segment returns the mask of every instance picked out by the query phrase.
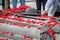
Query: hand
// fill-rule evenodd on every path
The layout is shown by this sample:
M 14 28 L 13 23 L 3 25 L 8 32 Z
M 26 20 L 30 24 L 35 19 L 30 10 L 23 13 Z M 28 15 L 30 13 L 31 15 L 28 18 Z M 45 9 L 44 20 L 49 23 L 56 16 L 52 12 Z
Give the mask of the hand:
M 49 11 L 45 10 L 41 13 L 44 14 L 48 14 L 48 12 Z

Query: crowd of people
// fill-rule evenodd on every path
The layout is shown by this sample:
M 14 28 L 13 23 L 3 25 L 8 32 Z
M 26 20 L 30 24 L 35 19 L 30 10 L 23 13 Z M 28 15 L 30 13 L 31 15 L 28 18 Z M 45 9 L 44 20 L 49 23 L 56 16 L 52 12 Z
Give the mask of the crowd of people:
M 57 10 L 60 9 L 60 4 L 59 3 L 60 1 L 58 0 L 36 0 L 37 13 L 41 13 L 41 3 L 43 3 L 43 11 L 44 9 L 43 14 L 48 14 L 48 16 L 54 16 L 55 13 L 57 16 L 60 15 L 60 12 L 57 12 Z M 17 4 L 17 0 L 12 0 L 13 8 L 16 8 Z M 25 0 L 20 0 L 21 5 L 25 5 Z M 3 10 L 4 8 L 4 0 L 2 0 Z M 9 1 L 10 0 L 6 0 L 8 1 Z M 9 3 L 10 2 L 8 2 L 8 3 Z M 60 11 L 60 10 L 59 10 L 59 11 Z

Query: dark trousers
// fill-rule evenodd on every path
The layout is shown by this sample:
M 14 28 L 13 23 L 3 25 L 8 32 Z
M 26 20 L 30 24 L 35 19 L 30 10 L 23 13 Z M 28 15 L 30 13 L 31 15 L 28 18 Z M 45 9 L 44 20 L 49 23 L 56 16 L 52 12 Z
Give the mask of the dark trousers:
M 56 12 L 54 16 L 56 17 L 57 15 L 59 17 L 60 16 L 60 12 Z
M 4 2 L 5 4 L 4 0 L 2 0 L 2 7 L 4 10 Z
M 2 8 L 5 9 L 5 0 L 2 0 Z M 7 0 L 7 3 L 9 9 L 10 7 L 10 0 Z
M 41 3 L 43 3 L 43 9 L 45 9 L 45 5 L 47 0 L 36 0 L 36 2 L 37 10 L 41 10 Z

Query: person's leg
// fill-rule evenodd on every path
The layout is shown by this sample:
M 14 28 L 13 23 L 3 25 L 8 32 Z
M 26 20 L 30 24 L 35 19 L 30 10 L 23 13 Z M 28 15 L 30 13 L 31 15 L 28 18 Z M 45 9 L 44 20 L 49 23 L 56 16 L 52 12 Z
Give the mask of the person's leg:
M 50 8 L 48 12 L 48 16 L 54 16 L 55 13 L 57 9 L 58 5 L 54 5 L 54 3 Z
M 17 0 L 12 0 L 12 4 L 13 8 L 16 8 L 17 4 Z
M 4 3 L 4 0 L 2 0 L 2 8 L 4 9 L 5 6 L 4 5 L 5 1 Z
M 25 5 L 25 0 L 20 0 L 21 5 Z
M 56 17 L 56 16 L 60 17 L 60 6 L 59 4 L 56 12 L 54 16 Z M 59 2 L 60 2 L 60 1 L 59 0 Z
M 48 0 L 44 0 L 42 1 L 43 3 L 43 10 L 45 10 L 45 5 L 47 1 Z
M 8 1 L 8 8 L 10 8 L 10 0 L 6 0 Z
M 50 8 L 49 13 L 48 11 L 48 16 L 54 16 L 54 15 L 57 10 L 58 6 L 58 0 L 55 0 L 57 1 L 53 4 L 52 5 Z
M 41 0 L 36 0 L 37 11 L 39 14 L 39 10 L 41 13 Z

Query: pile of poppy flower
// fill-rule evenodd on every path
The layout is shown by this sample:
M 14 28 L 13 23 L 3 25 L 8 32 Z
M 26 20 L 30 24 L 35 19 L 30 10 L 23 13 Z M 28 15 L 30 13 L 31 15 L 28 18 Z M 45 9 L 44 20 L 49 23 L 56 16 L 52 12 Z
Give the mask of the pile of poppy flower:
M 37 24 L 42 27 L 36 27 L 36 28 L 38 31 L 41 31 L 40 34 L 41 35 L 40 40 L 45 40 L 45 39 L 48 40 L 49 39 L 49 40 L 56 40 L 56 35 L 55 34 L 56 34 L 56 30 L 55 29 L 60 28 L 59 25 L 60 25 L 60 21 L 56 21 L 55 18 L 58 20 L 58 17 L 56 17 L 54 18 L 54 17 L 51 16 L 47 16 L 47 15 L 38 15 L 38 17 L 36 19 L 32 20 L 29 18 L 29 19 L 25 20 L 24 15 L 20 15 L 20 17 L 15 17 L 15 14 L 13 15 L 14 17 L 11 17 L 11 15 L 10 15 L 11 13 L 17 13 L 17 12 L 21 12 L 30 7 L 29 6 L 19 6 L 18 8 L 8 9 L 3 11 L 4 12 L 0 11 L 1 12 L 1 14 L 0 14 L 0 23 L 2 23 L 2 24 L 9 24 L 9 25 L 13 25 L 13 26 L 19 26 L 21 29 L 24 29 L 25 26 L 25 24 L 18 24 L 16 23 L 15 25 L 14 23 L 10 22 L 7 21 L 7 18 L 10 21 L 10 20 L 13 20 L 13 21 L 18 21 L 18 23 L 20 22 L 20 23 L 26 23 L 29 24 L 29 26 L 27 27 L 29 29 L 32 28 L 33 26 L 30 26 L 30 24 Z M 14 33 L 13 32 L 4 32 L 4 31 L 0 31 L 0 33 L 5 34 L 5 35 L 9 34 L 10 36 L 14 36 Z M 26 34 L 23 34 L 22 36 L 24 39 L 30 38 L 30 40 L 33 40 L 33 37 L 30 36 Z M 48 18 L 49 19 L 48 22 L 43 22 L 45 20 L 45 18 Z M 58 31 L 60 30 L 60 29 L 58 29 Z M 4 13 L 3 15 L 2 13 Z M 40 20 L 39 22 L 38 20 Z M 43 36 L 45 37 L 43 38 Z M 60 32 L 57 32 L 60 33 Z M 4 19 L 2 20 L 2 19 Z M 58 27 L 56 28 L 56 27 Z M 47 28 L 45 29 L 45 28 Z M 49 36 L 49 35 L 51 35 Z M 37 20 L 37 21 L 36 20 Z M 37 22 L 38 21 L 38 22 Z M 47 37 L 48 36 L 48 37 Z M 52 38 L 51 38 L 52 37 Z

